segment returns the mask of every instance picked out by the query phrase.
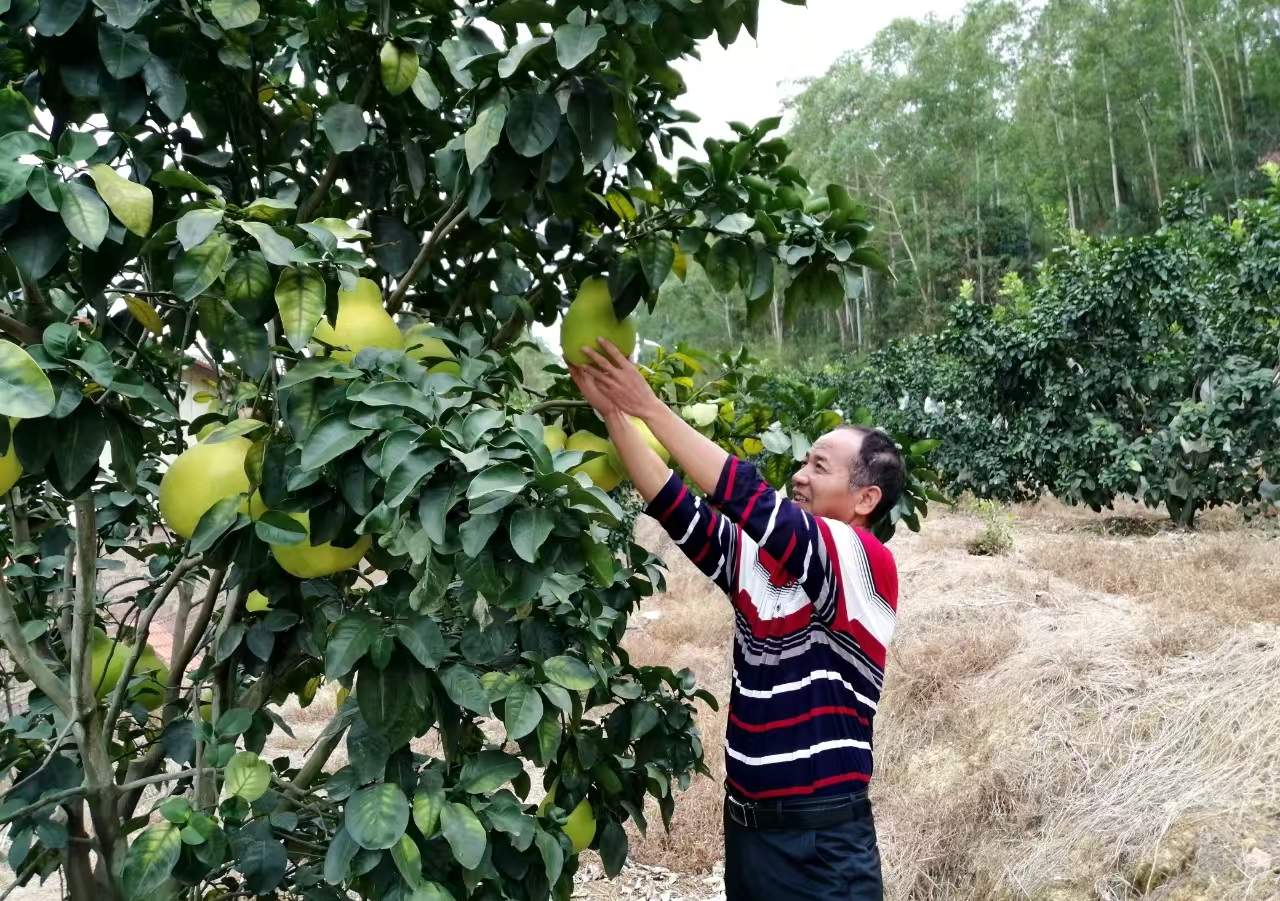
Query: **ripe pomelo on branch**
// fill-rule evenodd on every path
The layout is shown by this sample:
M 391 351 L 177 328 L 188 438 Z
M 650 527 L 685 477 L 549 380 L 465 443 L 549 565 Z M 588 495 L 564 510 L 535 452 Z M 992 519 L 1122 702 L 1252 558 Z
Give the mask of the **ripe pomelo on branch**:
M 334 350 L 331 355 L 335 359 L 346 364 L 361 350 L 367 347 L 400 348 L 405 345 L 405 338 L 384 306 L 381 292 L 376 283 L 361 277 L 352 291 L 339 291 L 336 324 L 331 327 L 326 317 L 322 318 L 314 333 L 314 338 L 336 348 L 349 348 L 345 350 Z
M 290 574 L 302 579 L 316 578 L 330 575 L 350 569 L 357 565 L 371 546 L 372 536 L 364 535 L 350 548 L 339 547 L 327 542 L 317 546 L 311 545 L 309 538 L 300 543 L 292 545 L 274 544 L 270 545 L 273 555 L 280 567 Z M 309 531 L 309 515 L 305 512 L 287 514 L 292 518 Z
M 567 439 L 567 435 L 564 429 L 557 425 L 548 425 L 544 427 L 544 442 L 550 451 L 554 453 L 564 450 L 566 446 Z
M 405 343 L 409 348 L 406 355 L 411 359 L 418 361 L 432 361 L 427 370 L 429 373 L 443 372 L 457 376 L 461 371 L 454 354 L 444 341 L 437 337 L 423 333 L 432 328 L 429 324 L 419 323 L 408 330 L 404 335 Z
M 164 692 L 169 675 L 168 667 L 160 659 L 151 646 L 147 645 L 139 659 L 134 672 L 135 686 L 130 690 L 134 700 L 149 710 L 154 710 L 160 707 L 163 702 Z M 139 676 L 146 676 L 140 683 L 136 681 Z
M 560 343 L 564 359 L 572 365 L 581 366 L 590 362 L 581 348 L 588 347 L 600 353 L 604 353 L 597 340 L 602 337 L 607 339 L 629 358 L 635 350 L 637 334 L 635 322 L 629 317 L 619 321 L 615 314 L 607 282 L 599 277 L 584 280 L 573 302 L 563 316 L 560 334 Z
M 621 482 L 621 477 L 609 462 L 609 455 L 615 452 L 615 447 L 611 441 L 588 432 L 576 432 L 567 439 L 565 450 L 588 452 L 595 451 L 605 455 L 588 460 L 571 470 L 571 474 L 582 472 L 586 473 L 595 485 L 606 492 L 612 491 Z
M 570 813 L 562 831 L 570 838 L 575 853 L 580 853 L 589 847 L 595 835 L 597 824 L 589 801 L 585 797 Z M 552 784 L 547 794 L 538 807 L 539 816 L 545 815 L 546 811 L 554 802 L 559 780 L 557 778 Z
M 643 420 L 638 417 L 632 417 L 632 421 L 640 432 L 648 446 L 657 453 L 664 463 L 670 463 L 670 454 L 662 445 Z M 625 466 L 615 445 L 611 445 L 608 458 L 611 468 L 625 479 L 631 479 L 630 474 Z
M 192 538 L 202 515 L 217 502 L 227 497 L 249 492 L 250 484 L 244 468 L 247 455 L 253 443 L 246 437 L 237 437 L 215 443 L 204 441 L 189 448 L 177 457 L 169 467 L 161 481 L 159 500 L 160 513 L 170 529 L 185 538 Z M 241 507 L 241 512 L 248 512 L 247 497 Z
M 8 450 L 0 459 L 0 494 L 6 494 L 22 475 L 23 469 L 17 456 L 15 443 L 13 439 L 13 429 L 20 420 L 11 416 L 9 420 L 10 432 Z

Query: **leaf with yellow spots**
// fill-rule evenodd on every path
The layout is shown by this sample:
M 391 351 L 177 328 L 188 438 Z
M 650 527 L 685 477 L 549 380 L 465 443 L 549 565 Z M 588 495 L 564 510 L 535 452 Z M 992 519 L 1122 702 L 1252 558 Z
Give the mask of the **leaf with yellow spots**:
M 158 336 L 163 333 L 164 325 L 157 311 L 145 301 L 137 297 L 127 296 L 125 301 L 129 311 L 135 319 L 146 329 L 153 334 Z

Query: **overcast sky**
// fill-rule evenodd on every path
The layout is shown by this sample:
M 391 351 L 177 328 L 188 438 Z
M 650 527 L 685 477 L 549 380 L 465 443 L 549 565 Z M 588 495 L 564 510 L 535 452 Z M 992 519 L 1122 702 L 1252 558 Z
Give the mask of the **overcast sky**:
M 749 124 L 781 112 L 784 99 L 797 92 L 796 80 L 823 74 L 843 52 L 862 47 L 896 17 L 918 18 L 932 13 L 945 19 L 959 13 L 964 0 L 895 0 L 866 3 L 855 0 L 810 0 L 807 7 L 789 5 L 779 0 L 762 0 L 759 13 L 758 44 L 744 30 L 738 40 L 725 51 L 713 37 L 701 43 L 702 61 L 688 61 L 678 66 L 685 77 L 688 91 L 677 104 L 700 115 L 703 121 L 689 128 L 699 148 L 706 137 L 726 137 L 728 132 L 725 123 L 734 119 Z

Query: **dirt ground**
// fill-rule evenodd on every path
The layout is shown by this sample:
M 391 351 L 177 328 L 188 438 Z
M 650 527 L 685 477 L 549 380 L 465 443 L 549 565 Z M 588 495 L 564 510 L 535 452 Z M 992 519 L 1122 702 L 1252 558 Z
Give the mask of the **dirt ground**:
M 1014 510 L 1011 551 L 995 558 L 971 556 L 966 547 L 982 525 L 970 512 L 934 513 L 919 536 L 903 532 L 891 543 L 901 574 L 899 621 L 877 724 L 873 799 L 885 868 L 887 897 L 893 901 L 1224 901 L 1280 898 L 1280 538 L 1274 528 L 1245 526 L 1227 511 L 1206 518 L 1196 533 L 1177 532 L 1161 517 L 1133 506 L 1104 517 L 1049 502 Z M 632 834 L 632 863 L 614 883 L 602 878 L 595 855 L 585 854 L 576 897 L 605 901 L 640 898 L 667 901 L 723 898 L 718 780 L 700 779 L 679 798 L 672 834 L 665 835 L 655 810 L 648 838 Z M 649 520 L 641 520 L 640 538 L 672 564 L 667 592 L 645 604 L 625 642 L 635 662 L 693 667 L 701 684 L 727 700 L 732 620 L 727 604 Z M 297 736 L 270 749 L 301 759 L 333 710 L 327 692 L 309 708 L 284 714 Z M 725 711 L 700 717 L 709 765 L 720 776 Z M 51 901 L 61 893 L 56 881 L 10 895 L 24 901 Z M 327 768 L 346 762 L 340 747 Z M 12 876 L 0 869 L 0 887 Z

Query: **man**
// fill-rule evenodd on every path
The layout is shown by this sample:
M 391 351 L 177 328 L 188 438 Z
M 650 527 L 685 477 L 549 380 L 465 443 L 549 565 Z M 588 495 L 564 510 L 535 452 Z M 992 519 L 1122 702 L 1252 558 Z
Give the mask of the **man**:
M 898 585 L 894 557 L 866 528 L 895 505 L 903 486 L 903 464 L 895 445 L 882 432 L 858 427 L 840 428 L 817 439 L 794 480 L 790 500 L 775 493 L 748 463 L 730 455 L 695 430 L 658 399 L 637 369 L 612 345 L 602 339 L 603 354 L 584 348 L 592 365 L 570 369 L 576 384 L 604 421 L 638 492 L 684 553 L 732 599 L 736 622 L 733 678 L 726 743 L 726 885 L 728 901 L 880 901 L 883 897 L 880 860 L 866 787 L 872 772 L 872 724 L 882 685 L 886 647 L 894 630 Z M 641 419 L 706 497 L 695 497 L 646 443 L 630 417 Z

